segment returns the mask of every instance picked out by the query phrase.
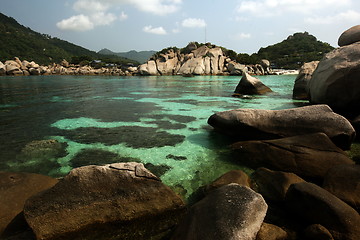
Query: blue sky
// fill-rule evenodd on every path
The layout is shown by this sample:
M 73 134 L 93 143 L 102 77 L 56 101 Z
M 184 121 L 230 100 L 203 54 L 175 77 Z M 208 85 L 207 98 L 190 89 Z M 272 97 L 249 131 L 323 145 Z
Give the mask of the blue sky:
M 253 53 L 258 51 L 260 47 L 265 47 L 281 41 L 293 33 L 306 31 L 315 36 L 320 40 L 327 42 L 336 47 L 338 38 L 342 32 L 352 26 L 360 24 L 360 1 L 356 0 L 213 0 L 66 0 L 12 0 L 2 2 L 0 12 L 16 19 L 19 23 L 39 32 L 63 39 L 95 51 L 106 48 L 116 52 L 122 52 L 132 50 L 159 50 L 171 46 L 184 47 L 191 41 L 208 42 L 228 48 L 240 53 Z

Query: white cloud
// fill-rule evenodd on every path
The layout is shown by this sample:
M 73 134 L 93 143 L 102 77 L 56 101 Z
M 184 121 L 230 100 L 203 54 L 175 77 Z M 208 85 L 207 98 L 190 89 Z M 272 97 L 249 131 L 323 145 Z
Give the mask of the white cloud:
M 56 24 L 58 28 L 62 30 L 81 31 L 86 31 L 90 30 L 94 28 L 94 25 L 89 18 L 90 17 L 80 14 L 82 15 L 73 16 L 67 19 L 65 19 L 61 21 Z
M 360 20 L 360 13 L 352 10 L 348 10 L 348 11 L 340 13 L 336 15 L 327 16 L 323 17 L 309 17 L 305 19 L 306 24 L 307 23 L 321 25 L 325 25 L 332 24 L 340 22 L 353 22 L 354 24 L 359 22 Z
M 188 18 L 184 20 L 183 20 L 181 24 L 183 27 L 194 28 L 198 28 L 205 27 L 206 25 L 206 24 L 205 20 L 201 19 L 193 18 Z
M 237 34 L 232 36 L 231 38 L 234 40 L 240 40 L 247 39 L 251 38 L 251 34 L 249 33 L 239 33 Z
M 237 7 L 236 10 L 241 13 L 248 13 L 253 14 L 259 16 L 269 16 L 280 15 L 289 11 L 294 12 L 299 12 L 304 14 L 308 14 L 315 10 L 320 10 L 329 7 L 333 8 L 340 7 L 345 7 L 350 5 L 352 0 L 340 0 L 342 1 L 336 0 L 262 0 L 258 1 L 252 0 L 242 1 Z
M 120 22 L 121 21 L 125 21 L 124 20 L 128 19 L 128 15 L 126 14 L 122 11 L 119 17 Z
M 152 27 L 150 24 L 149 26 L 145 26 L 143 29 L 144 32 L 154 34 L 161 35 L 165 35 L 167 34 L 166 30 L 162 27 Z
M 73 6 L 73 9 L 79 12 L 103 12 L 108 10 L 109 6 L 110 5 L 106 3 L 106 1 L 88 0 L 79 0 L 75 2 Z
M 108 25 L 115 21 L 117 18 L 114 14 L 110 13 L 99 12 L 91 15 L 90 16 L 91 21 L 92 21 L 95 26 L 99 26 Z
M 113 0 L 113 2 L 124 3 L 128 3 L 135 6 L 135 7 L 141 11 L 148 12 L 157 15 L 167 15 L 175 12 L 179 10 L 180 9 L 180 5 L 182 2 L 182 0 Z

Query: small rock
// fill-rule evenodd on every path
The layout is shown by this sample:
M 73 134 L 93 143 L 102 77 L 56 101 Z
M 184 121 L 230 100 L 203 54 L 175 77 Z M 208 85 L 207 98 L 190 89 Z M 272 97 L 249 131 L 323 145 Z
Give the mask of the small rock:
M 243 72 L 242 77 L 240 81 L 235 90 L 235 93 L 241 94 L 254 95 L 260 95 L 272 92 L 272 90 L 261 82 L 260 80 L 254 77 L 250 76 L 251 75 L 246 72 Z
M 288 235 L 286 231 L 285 231 L 281 228 L 272 224 L 269 224 L 264 222 L 261 226 L 261 227 L 257 235 L 256 240 L 284 240 L 288 239 Z
M 334 240 L 334 239 L 329 231 L 323 226 L 319 224 L 312 224 L 305 229 L 303 234 L 306 239 L 307 240 Z

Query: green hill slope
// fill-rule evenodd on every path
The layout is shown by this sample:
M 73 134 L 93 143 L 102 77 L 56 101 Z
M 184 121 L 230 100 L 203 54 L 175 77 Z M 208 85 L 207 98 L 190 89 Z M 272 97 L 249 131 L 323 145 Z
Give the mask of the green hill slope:
M 290 36 L 285 40 L 279 43 L 269 46 L 265 48 L 260 48 L 257 54 L 255 54 L 258 59 L 268 59 L 272 63 L 274 68 L 297 69 L 305 62 L 308 62 L 321 59 L 325 53 L 329 52 L 334 49 L 330 44 L 319 41 L 313 36 L 306 32 L 302 33 L 296 33 Z
M 67 59 L 69 62 L 72 59 L 84 59 L 88 60 L 95 59 L 100 59 L 109 63 L 128 64 L 126 63 L 139 64 L 135 61 L 123 58 L 118 56 L 102 55 L 58 38 L 54 38 L 46 34 L 41 34 L 21 25 L 14 19 L 0 13 L 0 61 L 4 61 L 10 59 L 12 59 L 16 56 L 21 59 L 25 59 L 29 61 L 34 61 L 40 64 L 58 63 L 63 59 Z
M 99 54 L 108 55 L 114 55 L 130 59 L 137 61 L 140 63 L 143 63 L 147 61 L 150 57 L 156 53 L 156 51 L 139 51 L 139 52 L 134 50 L 127 52 L 120 52 L 116 53 L 111 51 L 111 50 L 104 48 L 106 49 L 103 49 L 98 52 Z

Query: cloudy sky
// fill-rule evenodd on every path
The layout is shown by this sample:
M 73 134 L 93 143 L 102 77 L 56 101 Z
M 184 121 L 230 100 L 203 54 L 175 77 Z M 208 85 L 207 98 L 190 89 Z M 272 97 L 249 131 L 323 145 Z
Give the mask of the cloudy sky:
M 209 0 L 61 0 L 12 0 L 2 2 L 0 12 L 16 19 L 19 23 L 39 32 L 63 39 L 95 51 L 106 48 L 116 52 L 122 52 L 132 50 L 159 50 L 171 46 L 184 47 L 190 41 L 208 42 L 228 48 L 240 53 L 253 53 L 258 51 L 260 47 L 265 47 L 281 41 L 293 33 L 306 31 L 315 36 L 320 40 L 327 42 L 336 47 L 339 35 L 345 30 L 354 25 L 360 24 L 360 0 Z

